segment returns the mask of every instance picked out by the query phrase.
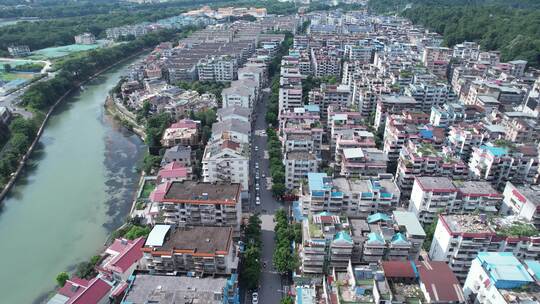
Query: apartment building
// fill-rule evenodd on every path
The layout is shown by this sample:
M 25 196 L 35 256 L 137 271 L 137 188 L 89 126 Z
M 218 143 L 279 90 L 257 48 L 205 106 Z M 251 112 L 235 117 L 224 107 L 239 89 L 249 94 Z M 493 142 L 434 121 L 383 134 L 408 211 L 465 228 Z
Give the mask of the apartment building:
M 156 225 L 150 233 L 143 248 L 143 261 L 145 268 L 151 274 L 162 275 L 193 274 L 200 277 L 204 276 L 229 275 L 236 272 L 238 264 L 238 259 L 235 246 L 233 240 L 233 228 L 229 227 L 209 227 L 211 226 L 182 228 L 175 229 L 168 225 Z
M 13 57 L 20 57 L 29 56 L 31 53 L 30 48 L 26 45 L 11 45 L 13 46 L 8 46 L 8 50 L 9 54 Z
M 401 114 L 404 110 L 413 111 L 417 111 L 421 108 L 421 104 L 413 98 L 408 96 L 381 95 L 379 95 L 377 101 L 374 121 L 373 125 L 377 130 L 386 124 L 386 119 L 389 115 L 396 114 Z
M 339 270 L 343 270 L 347 269 L 352 254 L 354 243 L 350 234 L 350 227 L 347 218 L 337 216 L 327 212 L 323 212 L 312 216 L 302 221 L 302 245 L 300 250 L 301 268 L 303 274 L 322 274 L 331 272 L 334 269 Z
M 232 106 L 230 107 L 226 107 L 218 109 L 216 115 L 218 116 L 216 117 L 218 121 L 224 121 L 228 120 L 235 119 L 245 122 L 250 122 L 251 120 L 251 110 L 248 108 L 236 106 Z
M 448 103 L 456 101 L 457 97 L 456 96 L 451 89 L 449 85 L 442 83 L 412 83 L 407 86 L 404 91 L 404 95 L 414 98 L 419 104 L 420 110 L 426 113 L 430 112 L 433 106 L 441 106 Z
M 285 154 L 283 160 L 285 167 L 285 184 L 287 188 L 291 190 L 300 188 L 300 183 L 307 181 L 308 173 L 317 172 L 319 168 L 319 164 L 320 160 L 310 151 L 291 151 L 286 153 Z
M 349 86 L 345 85 L 331 85 L 323 83 L 320 87 L 314 89 L 309 92 L 309 103 L 317 105 L 320 107 L 321 111 L 322 120 L 326 122 L 327 114 L 327 110 L 330 105 L 332 105 L 338 108 L 343 108 L 351 106 L 351 91 Z
M 258 88 L 257 83 L 253 80 L 247 79 L 243 79 L 245 80 L 232 81 L 231 86 L 222 90 L 222 108 L 234 107 L 234 106 L 252 109 L 258 97 Z
M 386 176 L 381 176 L 368 179 L 350 179 L 341 177 L 335 178 L 329 177 L 324 173 L 308 173 L 308 177 L 307 184 L 300 184 L 302 213 L 306 215 L 322 212 L 331 212 L 337 214 L 345 214 L 350 217 L 366 219 L 370 214 L 380 212 L 391 212 L 397 207 L 400 195 L 400 191 L 392 180 Z
M 388 159 L 382 150 L 374 148 L 344 148 L 340 157 L 341 161 L 340 166 L 340 175 L 347 177 L 363 177 L 376 176 L 380 174 L 386 173 Z
M 249 183 L 249 162 L 250 156 L 249 149 L 249 145 L 238 141 L 230 140 L 216 140 L 208 143 L 204 151 L 202 159 L 202 173 L 203 181 L 211 183 L 218 182 L 224 182 L 237 183 L 241 185 L 242 191 L 248 191 Z
M 466 179 L 468 176 L 467 166 L 461 160 L 445 155 L 434 148 L 432 144 L 428 143 L 415 143 L 409 140 L 405 146 L 401 150 L 396 171 L 395 178 L 396 182 L 402 193 L 402 201 L 407 202 L 410 198 L 415 176 L 451 176 L 455 179 Z
M 471 177 L 488 181 L 492 183 L 496 188 L 501 189 L 504 187 L 507 181 L 511 181 L 515 184 L 532 184 L 536 183 L 536 177 L 538 173 L 538 165 L 539 161 L 537 147 L 532 145 L 502 146 L 498 146 L 492 143 L 488 143 L 477 148 L 474 148 L 468 165 Z
M 461 43 L 455 45 L 454 44 L 452 57 L 457 58 L 458 58 L 465 61 L 469 60 L 473 60 L 473 61 L 477 60 L 480 52 L 480 45 L 475 42 L 465 41 Z
M 444 47 L 424 47 L 422 55 L 422 62 L 426 68 L 436 75 L 442 78 L 446 78 L 446 74 L 449 62 L 451 58 L 452 54 L 452 49 Z
M 486 303 L 515 304 L 538 303 L 540 296 L 540 289 L 538 283 L 538 267 L 540 266 L 537 261 L 532 260 L 520 261 L 510 252 L 480 252 L 476 258 L 472 261 L 470 270 L 466 278 L 463 288 L 464 296 L 472 303 Z
M 316 105 L 309 104 L 302 107 L 291 109 L 293 110 L 284 110 L 279 113 L 279 125 L 281 130 L 287 127 L 297 127 L 301 128 L 308 129 L 314 126 L 321 126 L 320 111 L 320 107 Z
M 226 120 L 217 122 L 212 125 L 212 132 L 211 141 L 220 140 L 232 140 L 241 143 L 246 144 L 250 143 L 251 137 L 251 122 L 246 122 L 241 119 L 230 119 Z
M 154 203 L 152 205 L 151 219 L 152 223 L 174 225 L 179 227 L 192 226 L 202 226 L 206 225 L 215 226 L 230 226 L 235 228 L 235 232 L 240 229 L 242 203 L 240 198 L 241 188 L 241 184 L 223 183 L 211 183 L 191 181 L 185 181 L 181 182 L 174 182 L 159 184 L 150 196 L 150 200 Z
M 364 242 L 362 245 L 362 262 L 367 263 L 376 263 L 382 261 L 399 261 L 416 260 L 418 256 L 425 237 L 425 233 L 417 219 L 411 213 L 404 211 L 394 211 L 392 217 L 383 213 L 376 213 L 369 216 L 366 220 L 368 229 L 364 233 Z
M 337 164 L 341 164 L 342 160 L 343 150 L 345 149 L 360 148 L 375 148 L 376 146 L 373 133 L 367 131 L 350 129 L 337 130 L 334 135 L 336 136 L 335 141 L 336 142 L 332 141 L 330 147 L 331 151 L 334 156 L 334 160 Z
M 311 152 L 315 155 L 320 155 L 321 151 L 323 132 L 323 128 L 288 128 L 286 127 L 280 130 L 283 132 L 282 140 L 283 152 L 298 151 L 306 151 Z
M 480 181 L 465 181 L 453 180 L 449 177 L 435 177 L 417 176 L 415 179 L 409 204 L 409 211 L 413 212 L 424 225 L 431 224 L 436 219 L 438 214 L 442 212 L 446 214 L 466 214 L 475 212 L 481 212 L 484 214 L 494 214 L 499 211 L 502 200 L 502 195 L 491 186 L 488 182 Z
M 224 55 L 220 56 L 201 59 L 197 64 L 198 79 L 202 81 L 230 82 L 238 78 L 237 77 L 238 63 L 236 59 L 228 55 Z
M 332 182 L 337 191 L 342 192 L 343 200 L 342 211 L 348 215 L 355 218 L 366 219 L 369 215 L 377 213 L 390 213 L 398 206 L 400 195 L 399 189 L 392 179 L 382 174 L 381 176 L 368 179 L 353 179 L 341 177 L 333 178 Z M 334 197 L 338 197 L 336 193 Z
M 459 103 L 448 103 L 441 106 L 436 106 L 432 107 L 430 117 L 430 123 L 434 126 L 447 128 L 453 124 L 464 123 L 477 123 L 485 117 L 485 114 L 483 109 L 475 105 L 466 105 Z
M 474 147 L 479 147 L 483 144 L 488 140 L 488 136 L 484 130 L 483 126 L 480 124 L 468 124 L 463 123 L 450 126 L 448 133 L 448 146 L 452 153 L 461 159 L 465 162 L 468 162 L 471 156 Z
M 501 215 L 514 215 L 520 218 L 522 218 L 534 224 L 536 228 L 540 229 L 540 186 L 536 185 L 526 185 L 516 186 L 511 181 L 507 182 L 503 192 L 503 201 L 501 209 Z
M 405 112 L 402 114 L 388 116 L 384 130 L 384 134 L 383 138 L 384 142 L 383 150 L 390 162 L 395 162 L 398 160 L 401 149 L 409 140 L 416 141 L 424 141 L 432 143 L 436 146 L 440 146 L 444 139 L 444 130 L 441 128 L 432 127 L 425 125 L 429 122 L 427 113 Z
M 447 262 L 460 281 L 464 282 L 472 262 L 477 256 L 479 252 L 510 252 L 520 259 L 540 259 L 540 236 L 534 226 L 525 222 L 521 222 L 513 218 L 495 218 L 490 220 L 484 215 L 469 215 L 439 215 L 429 255 L 432 260 Z M 521 236 L 513 234 L 518 229 L 528 231 L 525 235 Z
M 341 75 L 341 64 L 342 52 L 338 49 L 330 47 L 324 47 L 322 48 L 311 48 L 311 63 L 313 71 L 314 76 L 316 77 L 335 76 L 338 80 Z
M 94 35 L 91 33 L 85 33 L 78 35 L 74 36 L 75 43 L 78 44 L 89 45 L 94 44 L 96 43 L 96 39 Z
M 192 303 L 219 304 L 237 304 L 239 301 L 238 274 L 234 273 L 227 278 L 223 277 L 206 277 L 168 276 L 163 276 L 144 274 L 138 274 L 132 278 L 132 280 L 125 290 L 125 294 L 121 303 L 126 304 L 162 303 L 167 304 L 171 303 L 171 299 L 181 299 L 185 302 Z
M 297 83 L 289 83 L 281 85 L 279 91 L 279 108 L 280 112 L 286 110 L 293 110 L 294 108 L 298 108 L 303 106 L 302 91 L 301 81 Z

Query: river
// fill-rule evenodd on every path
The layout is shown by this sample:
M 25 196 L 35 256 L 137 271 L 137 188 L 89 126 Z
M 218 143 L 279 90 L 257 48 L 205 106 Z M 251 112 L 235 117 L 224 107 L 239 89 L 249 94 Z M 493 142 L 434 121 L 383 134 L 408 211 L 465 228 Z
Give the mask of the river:
M 55 277 L 59 272 L 74 269 L 77 264 L 100 252 L 109 232 L 123 223 L 129 211 L 139 178 L 136 168 L 143 158 L 144 144 L 137 136 L 123 128 L 106 113 L 103 106 L 108 91 L 115 86 L 123 72 L 131 62 L 127 62 L 103 74 L 85 85 L 85 90 L 74 94 L 59 107 L 51 118 L 23 174 L 1 206 L 0 215 L 0 303 L 40 303 L 48 297 L 56 284 Z

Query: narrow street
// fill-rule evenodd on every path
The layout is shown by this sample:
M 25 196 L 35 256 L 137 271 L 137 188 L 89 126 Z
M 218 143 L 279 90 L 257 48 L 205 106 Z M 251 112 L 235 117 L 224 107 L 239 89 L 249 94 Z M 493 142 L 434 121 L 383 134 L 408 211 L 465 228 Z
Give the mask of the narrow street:
M 283 206 L 273 198 L 271 191 L 267 189 L 268 184 L 266 179 L 270 176 L 269 167 L 269 160 L 265 158 L 265 152 L 267 148 L 267 139 L 266 134 L 261 135 L 260 131 L 265 130 L 268 126 L 265 120 L 266 109 L 269 95 L 266 91 L 263 95 L 262 101 L 257 104 L 253 112 L 253 136 L 251 168 L 252 176 L 254 180 L 253 184 L 250 209 L 257 213 L 261 214 L 262 226 L 262 253 L 261 274 L 259 296 L 259 303 L 265 304 L 268 303 L 279 303 L 282 296 L 281 276 L 273 270 L 272 259 L 274 248 L 274 223 L 273 218 L 275 211 Z M 255 187 L 256 163 L 259 167 L 259 180 L 260 188 L 259 193 L 261 204 L 256 206 L 255 202 L 256 196 Z M 266 262 L 266 268 L 262 268 L 263 262 Z M 251 294 L 247 296 L 251 304 Z

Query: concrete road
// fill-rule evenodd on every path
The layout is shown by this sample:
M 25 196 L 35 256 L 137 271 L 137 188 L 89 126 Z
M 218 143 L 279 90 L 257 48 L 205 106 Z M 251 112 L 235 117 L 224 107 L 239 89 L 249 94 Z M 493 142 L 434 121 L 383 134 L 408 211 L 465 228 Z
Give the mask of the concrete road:
M 264 154 L 267 147 L 267 136 L 254 131 L 265 130 L 268 126 L 265 120 L 266 108 L 269 96 L 268 92 L 264 92 L 262 99 L 255 107 L 253 121 L 253 129 L 251 170 L 253 183 L 250 209 L 261 214 L 262 226 L 262 264 L 266 261 L 266 268 L 262 268 L 259 295 L 259 303 L 264 304 L 278 304 L 282 296 L 282 291 L 281 276 L 274 271 L 272 264 L 272 258 L 275 245 L 274 238 L 274 223 L 273 218 L 275 211 L 283 206 L 273 198 L 270 190 L 267 190 L 265 177 L 269 177 L 269 160 L 264 158 Z M 255 200 L 258 195 L 260 197 L 261 205 L 255 205 Z M 255 191 L 255 184 L 259 182 L 259 191 Z M 255 179 L 258 170 L 259 179 Z M 251 300 L 251 295 L 248 295 L 248 299 Z M 256 170 L 256 164 L 260 169 Z

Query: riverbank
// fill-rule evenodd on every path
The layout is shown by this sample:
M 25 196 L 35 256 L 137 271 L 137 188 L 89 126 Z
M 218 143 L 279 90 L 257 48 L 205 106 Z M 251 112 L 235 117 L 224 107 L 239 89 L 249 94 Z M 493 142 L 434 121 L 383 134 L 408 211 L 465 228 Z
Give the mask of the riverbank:
M 41 124 L 35 137 L 27 151 L 23 156 L 19 162 L 19 164 L 15 172 L 14 172 L 9 180 L 0 192 L 0 205 L 4 199 L 14 185 L 17 179 L 22 171 L 40 139 L 43 132 L 50 117 L 57 107 L 69 96 L 73 93 L 80 89 L 76 87 L 70 89 L 55 102 L 50 108 L 47 112 L 42 123 Z M 80 83 L 80 85 L 86 84 L 102 74 L 107 71 L 111 69 L 148 51 L 150 49 L 144 49 L 127 57 L 99 71 L 93 75 L 88 79 Z
M 109 94 L 105 102 L 104 107 L 109 114 L 113 117 L 118 120 L 127 128 L 131 131 L 138 135 L 144 142 L 146 135 L 145 128 L 137 123 L 136 119 L 131 112 L 121 105 L 114 101 L 114 97 Z

